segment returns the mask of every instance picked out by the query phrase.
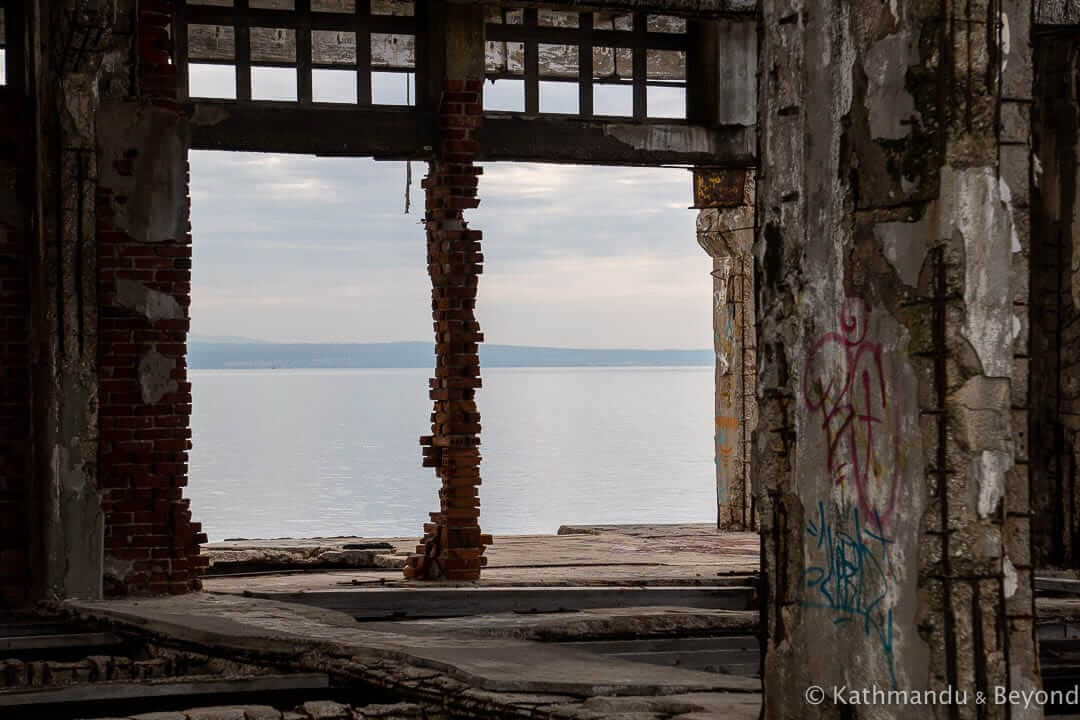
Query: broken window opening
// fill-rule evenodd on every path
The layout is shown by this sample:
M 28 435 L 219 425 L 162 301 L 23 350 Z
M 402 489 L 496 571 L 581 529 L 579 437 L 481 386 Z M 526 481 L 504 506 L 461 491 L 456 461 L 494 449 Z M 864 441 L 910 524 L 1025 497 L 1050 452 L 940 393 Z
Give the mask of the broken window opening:
M 237 98 L 236 87 L 236 66 L 232 64 L 190 63 L 188 69 L 189 95 L 194 98 L 223 99 L 233 100 Z
M 410 106 L 415 106 L 416 93 L 415 88 L 415 73 L 407 71 L 384 71 L 371 73 L 372 105 Z
M 633 86 L 627 83 L 617 84 L 604 83 L 593 85 L 593 93 L 594 115 L 602 117 L 621 117 L 628 118 L 633 116 Z
M 523 112 L 525 108 L 525 81 L 521 79 L 501 78 L 496 78 L 491 81 L 490 77 L 483 95 L 483 110 L 513 112 Z
M 641 122 L 653 119 L 686 120 L 686 60 L 689 43 L 686 18 L 640 13 L 579 12 L 526 8 L 492 8 L 487 11 L 486 77 L 497 85 L 516 75 L 524 78 L 522 109 L 505 94 L 508 89 L 488 86 L 500 96 L 485 105 L 485 109 L 592 117 L 629 117 Z
M 297 83 L 297 71 L 295 67 L 264 65 L 253 65 L 251 69 L 251 100 L 270 101 L 295 102 L 298 96 Z
M 294 0 L 252 0 L 244 10 L 229 0 L 188 0 L 184 18 L 186 43 L 179 49 L 182 87 L 188 88 L 187 97 L 252 101 L 347 104 L 364 106 L 377 105 L 416 105 L 416 51 L 418 30 L 415 3 L 405 0 L 376 0 L 359 3 L 354 0 L 311 0 L 310 13 L 298 11 Z M 218 64 L 234 67 L 235 77 L 231 87 L 224 84 L 223 72 L 200 67 Z
M 580 111 L 579 106 L 579 90 L 576 82 L 540 81 L 539 86 L 539 109 L 541 113 L 577 115 Z
M 314 68 L 312 74 L 313 103 L 333 103 L 356 104 L 358 100 L 357 75 L 355 70 L 326 69 Z

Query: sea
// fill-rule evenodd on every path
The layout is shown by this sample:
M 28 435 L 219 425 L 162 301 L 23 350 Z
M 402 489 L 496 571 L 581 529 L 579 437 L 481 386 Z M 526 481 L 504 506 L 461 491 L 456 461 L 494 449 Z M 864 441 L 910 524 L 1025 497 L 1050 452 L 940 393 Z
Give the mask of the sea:
M 430 511 L 437 511 L 439 481 L 432 468 L 422 468 L 419 437 L 430 433 L 429 369 L 190 370 L 193 391 L 192 444 L 188 493 L 194 516 L 212 541 L 236 538 L 330 537 L 341 536 L 391 537 L 419 535 Z M 485 368 L 477 402 L 482 419 L 481 524 L 485 531 L 500 534 L 554 533 L 563 524 L 715 522 L 715 468 L 713 456 L 713 369 L 708 367 Z

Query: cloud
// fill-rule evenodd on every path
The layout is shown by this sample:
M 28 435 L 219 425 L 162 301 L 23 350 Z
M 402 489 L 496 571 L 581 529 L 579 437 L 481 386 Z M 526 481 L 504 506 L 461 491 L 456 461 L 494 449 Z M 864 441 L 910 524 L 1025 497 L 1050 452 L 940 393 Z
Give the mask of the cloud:
M 192 152 L 193 332 L 200 335 L 239 335 L 276 340 L 339 341 L 414 340 L 430 337 L 430 285 L 426 273 L 426 240 L 422 225 L 424 163 L 413 163 L 412 214 L 403 214 L 406 185 L 405 163 L 363 159 L 230 153 Z M 485 273 L 481 278 L 478 312 L 488 341 L 552 345 L 663 347 L 708 347 L 711 343 L 709 260 L 694 241 L 695 212 L 690 210 L 690 175 L 686 170 L 498 163 L 485 165 L 480 181 L 481 208 L 466 214 L 471 226 L 484 232 Z

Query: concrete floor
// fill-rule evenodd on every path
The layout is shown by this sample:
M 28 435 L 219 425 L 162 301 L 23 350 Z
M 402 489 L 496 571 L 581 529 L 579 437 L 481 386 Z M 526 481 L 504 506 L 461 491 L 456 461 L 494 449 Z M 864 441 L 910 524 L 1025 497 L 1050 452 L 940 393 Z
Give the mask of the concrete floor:
M 440 623 L 358 623 L 351 617 L 333 611 L 230 594 L 195 593 L 186 596 L 94 602 L 69 601 L 65 607 L 85 620 L 104 621 L 122 632 L 147 634 L 160 642 L 213 649 L 215 654 L 288 665 L 298 672 L 315 670 L 380 688 L 410 702 L 435 702 L 440 706 L 475 717 L 535 717 L 538 710 L 546 717 L 579 718 L 633 717 L 653 720 L 715 718 L 756 719 L 760 705 L 760 680 L 750 677 L 701 672 L 629 661 L 553 644 L 527 641 L 496 628 Z M 726 618 L 731 627 L 743 627 L 754 618 L 744 614 Z
M 486 552 L 489 562 L 478 585 L 490 587 L 534 586 L 678 586 L 744 584 L 747 576 L 758 573 L 760 537 L 755 533 L 721 532 L 711 525 L 690 525 L 565 526 L 559 535 L 497 536 Z M 322 538 L 222 542 L 210 544 L 204 549 L 214 561 L 246 562 L 257 565 L 260 558 L 281 568 L 291 560 L 297 568 L 318 568 L 317 558 L 327 553 L 340 552 L 345 545 L 385 542 L 393 545 L 394 551 L 381 551 L 384 556 L 403 557 L 414 549 L 417 538 Z M 204 588 L 213 592 L 305 592 L 339 589 L 345 586 L 416 586 L 402 578 L 400 570 L 359 568 L 324 572 L 208 577 L 204 581 Z M 473 583 L 438 583 L 442 586 L 477 585 Z
M 458 703 L 477 717 L 533 717 L 539 708 L 545 716 L 571 718 L 623 717 L 694 720 L 698 718 L 756 718 L 760 705 L 760 679 L 723 670 L 707 672 L 622 659 L 620 642 L 628 638 L 718 637 L 751 636 L 757 625 L 752 574 L 757 572 L 759 537 L 751 533 L 722 533 L 707 525 L 565 527 L 558 536 L 498 536 L 488 552 L 489 565 L 479 583 L 407 582 L 397 567 L 320 570 L 328 562 L 340 562 L 348 544 L 376 548 L 351 552 L 350 562 L 391 565 L 415 548 L 416 538 L 352 538 L 231 541 L 206 547 L 219 572 L 230 566 L 250 572 L 204 578 L 204 593 L 175 597 L 68 604 L 71 611 L 123 631 L 145 633 L 161 641 L 280 664 L 284 658 L 295 672 L 318 670 L 380 688 L 410 702 Z M 734 667 L 750 667 L 743 651 L 734 649 Z M 596 651 L 582 641 L 611 640 Z M 374 615 L 348 605 L 359 598 Z M 276 571 L 259 573 L 260 563 Z

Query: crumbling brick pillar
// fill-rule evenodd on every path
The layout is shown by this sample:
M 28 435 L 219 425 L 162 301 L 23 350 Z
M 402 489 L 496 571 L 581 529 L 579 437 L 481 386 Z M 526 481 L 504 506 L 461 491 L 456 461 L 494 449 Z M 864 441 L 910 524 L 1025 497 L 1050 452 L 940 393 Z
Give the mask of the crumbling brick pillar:
M 754 300 L 753 283 L 754 261 L 751 251 L 754 235 L 753 174 L 738 172 L 732 176 L 739 201 L 726 207 L 701 208 L 697 221 L 698 242 L 712 259 L 713 295 L 713 322 L 715 362 L 715 418 L 714 443 L 717 495 L 717 525 L 719 529 L 745 531 L 757 528 L 750 458 L 752 431 L 756 424 Z
M 198 573 L 208 563 L 198 546 L 207 539 L 193 519 L 185 496 L 190 442 L 191 387 L 187 377 L 186 340 L 189 326 L 191 255 L 186 124 L 177 100 L 176 66 L 170 61 L 174 3 L 164 0 L 141 0 L 134 15 L 136 34 L 116 49 L 117 58 L 106 75 L 97 131 L 97 146 L 101 169 L 97 197 L 100 401 L 99 422 L 101 434 L 98 461 L 105 525 L 105 572 L 107 593 L 182 593 L 199 587 Z M 131 68 L 138 68 L 131 85 Z
M 472 164 L 478 146 L 472 135 L 482 122 L 482 79 L 449 81 L 440 103 L 442 141 L 437 159 L 433 160 L 423 184 L 425 190 L 428 267 L 432 282 L 432 302 L 437 358 L 434 378 L 430 382 L 430 396 L 434 403 L 431 436 L 421 437 L 425 467 L 434 467 L 443 484 L 439 492 L 441 510 L 431 514 L 431 522 L 425 525 L 422 543 L 409 559 L 405 577 L 420 579 L 477 580 L 485 563 L 484 548 L 492 539 L 482 533 L 479 523 L 480 420 L 474 393 L 481 385 L 477 344 L 484 340 L 474 313 L 479 275 L 482 269 L 481 232 L 469 229 L 463 211 L 478 206 L 477 181 L 482 169 Z
M 1026 468 L 1026 395 L 1029 156 L 1026 109 L 1031 103 L 1031 3 L 1024 1 L 907 3 L 791 2 L 762 0 L 757 258 L 760 419 L 754 442 L 755 473 L 761 476 L 762 608 L 765 718 L 1041 717 L 1041 709 L 982 702 L 996 689 L 1031 691 L 1039 686 L 1035 649 Z M 932 708 L 909 704 L 865 705 L 833 689 L 968 692 L 966 699 Z

